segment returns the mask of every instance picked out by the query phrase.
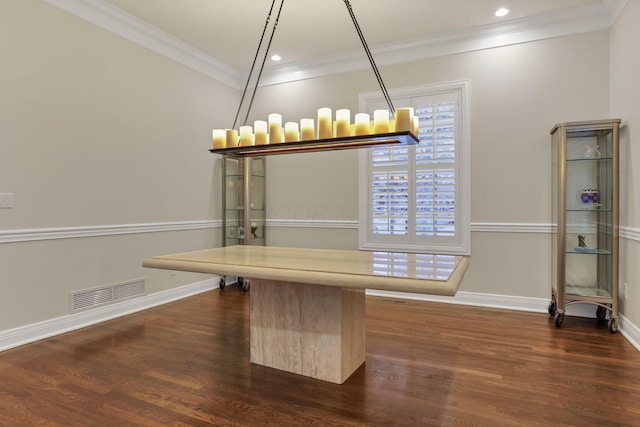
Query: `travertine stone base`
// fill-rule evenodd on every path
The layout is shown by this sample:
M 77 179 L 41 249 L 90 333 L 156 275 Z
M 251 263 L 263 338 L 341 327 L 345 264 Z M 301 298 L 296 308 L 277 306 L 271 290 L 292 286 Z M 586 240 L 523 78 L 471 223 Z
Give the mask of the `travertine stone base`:
M 250 340 L 251 362 L 262 365 L 330 382 L 341 384 L 365 361 L 365 294 L 363 289 L 346 289 L 337 287 L 251 279 L 251 309 Z

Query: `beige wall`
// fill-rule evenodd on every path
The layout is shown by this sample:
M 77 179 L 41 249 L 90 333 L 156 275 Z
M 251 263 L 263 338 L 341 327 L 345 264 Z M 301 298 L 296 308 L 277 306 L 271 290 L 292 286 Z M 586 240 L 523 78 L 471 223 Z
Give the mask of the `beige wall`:
M 237 98 L 238 92 L 183 66 L 37 0 L 0 1 L 0 183 L 0 192 L 14 193 L 14 209 L 0 209 L 0 230 L 53 229 L 71 227 L 219 220 L 218 176 L 214 169 L 215 157 L 208 153 L 212 126 L 222 126 L 234 118 L 226 105 Z M 69 314 L 69 291 L 101 286 L 146 276 L 150 293 L 203 279 L 192 275 L 163 273 L 142 269 L 142 259 L 152 254 L 202 248 L 219 242 L 218 229 L 0 244 L 0 330 Z
M 472 236 L 472 255 L 470 267 L 461 287 L 464 291 L 526 297 L 548 298 L 550 294 L 550 241 L 547 233 L 516 233 L 508 231 L 518 225 L 543 226 L 550 223 L 550 129 L 556 122 L 608 118 L 609 78 L 609 34 L 603 31 L 437 58 L 414 63 L 380 68 L 388 89 L 455 81 L 469 79 L 471 86 L 472 152 L 472 223 L 477 231 L 482 224 L 498 224 L 506 233 L 474 232 Z M 274 157 L 268 160 L 268 218 L 278 220 L 286 219 L 351 221 L 357 220 L 358 198 L 358 157 L 356 152 L 340 152 L 318 156 L 313 154 Z M 282 112 L 285 120 L 295 120 L 304 115 L 313 115 L 317 106 L 358 109 L 358 93 L 377 90 L 372 70 L 358 72 L 265 88 L 259 94 L 266 102 L 256 104 L 261 113 Z M 339 229 L 326 229 L 320 243 L 314 238 L 304 238 L 318 235 L 318 230 L 273 227 L 269 234 L 269 243 L 287 246 L 300 245 L 325 247 L 328 242 L 335 242 L 336 247 L 358 248 L 357 234 Z
M 0 331 L 65 316 L 70 313 L 70 292 L 145 278 L 147 293 L 151 294 L 207 279 L 205 275 L 140 268 L 142 260 L 154 255 L 192 250 L 211 246 L 211 242 L 220 238 L 217 231 L 192 230 L 160 233 L 150 233 L 89 238 L 53 240 L 0 244 L 0 258 L 4 274 L 2 280 L 2 298 L 0 302 Z
M 471 85 L 473 191 L 472 222 L 504 222 L 549 223 L 549 131 L 556 122 L 607 117 L 609 92 L 608 39 L 607 31 L 586 34 L 438 58 L 414 63 L 381 68 L 381 73 L 389 89 L 470 79 Z M 328 195 L 337 199 L 344 211 L 350 211 L 350 206 L 343 194 L 357 196 L 357 178 L 343 169 L 357 170 L 357 153 L 343 152 L 319 158 L 315 155 L 269 158 L 269 216 L 276 219 L 279 211 L 286 212 L 282 205 L 296 202 L 280 195 L 291 192 L 304 194 L 302 203 L 306 206 L 314 194 Z M 257 101 L 255 110 L 265 117 L 268 112 L 282 112 L 285 120 L 296 120 L 305 115 L 314 116 L 316 107 L 323 106 L 358 109 L 358 93 L 377 90 L 374 76 L 370 70 L 359 72 L 264 88 L 259 92 L 262 103 Z M 328 198 L 326 204 L 336 203 Z
M 636 141 L 640 133 L 640 64 L 640 53 L 637 42 L 640 38 L 640 1 L 629 1 L 617 21 L 611 29 L 610 34 L 611 51 L 610 55 L 611 77 L 611 115 L 622 118 L 624 127 L 621 132 L 621 185 L 622 189 L 621 202 L 621 224 L 630 236 L 621 240 L 621 252 L 620 275 L 621 283 L 628 283 L 628 298 L 621 300 L 621 311 L 635 326 L 640 325 L 640 267 L 638 263 L 640 256 L 640 198 L 638 194 L 640 187 L 640 150 Z

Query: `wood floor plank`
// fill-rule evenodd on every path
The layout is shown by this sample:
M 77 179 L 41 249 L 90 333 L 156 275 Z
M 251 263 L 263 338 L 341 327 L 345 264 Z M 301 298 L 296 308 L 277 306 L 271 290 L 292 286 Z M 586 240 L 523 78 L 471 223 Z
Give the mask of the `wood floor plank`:
M 341 386 L 249 363 L 249 294 L 227 287 L 87 328 L 0 353 L 0 426 L 447 426 L 640 426 L 640 353 L 619 334 L 612 334 L 594 319 L 568 318 L 562 328 L 556 328 L 548 315 L 423 302 L 367 297 L 367 361 Z

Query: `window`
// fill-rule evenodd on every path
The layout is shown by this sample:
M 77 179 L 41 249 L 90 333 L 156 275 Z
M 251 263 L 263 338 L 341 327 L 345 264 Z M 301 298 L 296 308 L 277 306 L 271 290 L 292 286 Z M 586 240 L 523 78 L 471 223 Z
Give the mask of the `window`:
M 468 81 L 442 85 L 403 89 L 390 92 L 395 108 L 412 107 L 420 121 L 419 130 L 419 144 L 412 146 L 382 146 L 361 150 L 360 157 L 360 248 L 366 250 L 392 250 L 429 253 L 470 254 L 470 151 L 468 97 Z M 372 113 L 375 109 L 388 108 L 380 93 L 369 93 L 360 95 L 360 110 Z

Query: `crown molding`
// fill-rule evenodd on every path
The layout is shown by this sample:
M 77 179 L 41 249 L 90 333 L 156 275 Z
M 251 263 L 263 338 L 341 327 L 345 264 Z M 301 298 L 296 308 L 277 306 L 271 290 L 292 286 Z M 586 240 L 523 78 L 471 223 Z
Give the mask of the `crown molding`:
M 608 29 L 618 17 L 628 0 L 602 0 L 593 4 L 543 15 L 514 20 L 501 24 L 487 25 L 466 30 L 441 34 L 429 37 L 373 47 L 372 52 L 379 67 L 411 62 L 436 57 L 499 47 L 574 34 Z M 105 0 L 41 0 L 113 33 L 191 68 L 234 88 L 241 89 L 247 77 L 247 72 L 238 70 L 125 12 Z M 265 69 L 261 81 L 261 86 L 279 84 L 300 80 L 366 69 L 371 66 L 362 51 L 356 50 L 344 53 L 274 66 Z
M 243 83 L 241 74 L 238 70 L 176 38 L 154 27 L 104 0 L 40 0 L 46 3 L 56 7 L 161 55 L 173 60 L 229 86 L 240 89 Z
M 629 0 L 603 0 L 604 6 L 609 14 L 609 28 L 613 25 L 627 4 Z
M 603 0 L 594 4 L 543 15 L 513 20 L 503 24 L 493 24 L 460 31 L 439 34 L 430 37 L 377 46 L 371 49 L 377 65 L 384 66 L 406 63 L 437 57 L 487 49 L 588 32 L 608 29 L 615 21 L 622 11 L 628 0 Z M 349 52 L 269 67 L 265 72 L 261 81 L 264 86 L 370 68 L 370 64 L 361 49 Z

